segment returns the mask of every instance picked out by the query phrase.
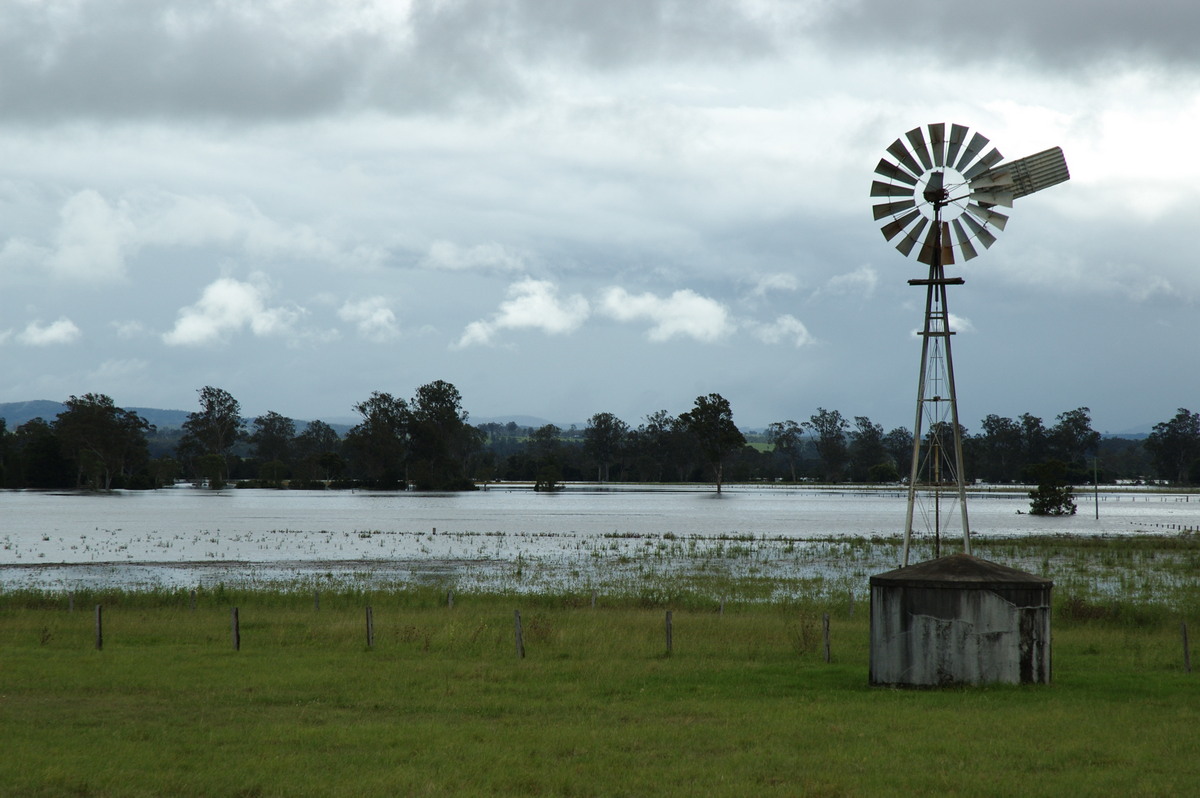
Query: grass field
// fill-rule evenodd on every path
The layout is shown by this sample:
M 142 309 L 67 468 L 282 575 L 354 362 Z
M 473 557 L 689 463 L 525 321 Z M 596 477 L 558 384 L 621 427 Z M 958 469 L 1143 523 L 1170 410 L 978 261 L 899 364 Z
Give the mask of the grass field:
M 867 684 L 868 626 L 866 606 L 825 598 L 780 603 L 729 601 L 723 612 L 700 601 L 654 604 L 641 596 L 602 597 L 594 609 L 586 596 L 459 595 L 449 608 L 443 592 L 434 589 L 330 593 L 316 610 L 311 592 L 200 591 L 194 611 L 186 591 L 81 595 L 70 613 L 63 595 L 0 594 L 0 794 L 17 796 L 592 795 L 819 796 L 944 795 L 1193 795 L 1200 783 L 1200 674 L 1184 672 L 1178 611 L 1056 600 L 1053 685 L 919 691 L 872 688 Z M 104 646 L 95 650 L 93 601 L 104 603 Z M 823 660 L 821 614 L 831 619 L 831 663 Z M 516 657 L 514 610 L 521 610 L 526 657 Z M 241 650 L 232 646 L 230 608 L 239 606 Z M 374 646 L 366 646 L 365 607 L 373 607 Z M 672 651 L 666 651 L 665 609 L 672 609 Z

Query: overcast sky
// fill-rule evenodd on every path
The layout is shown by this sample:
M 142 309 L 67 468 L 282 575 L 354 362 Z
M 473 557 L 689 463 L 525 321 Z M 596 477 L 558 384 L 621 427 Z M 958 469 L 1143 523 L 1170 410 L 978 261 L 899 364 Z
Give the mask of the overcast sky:
M 226 388 L 250 417 L 271 410 L 300 419 L 342 419 L 375 389 L 406 397 L 437 378 L 455 383 L 473 420 L 523 413 L 566 425 L 609 411 L 635 426 L 653 411 L 685 412 L 698 394 L 722 393 L 743 428 L 811 416 L 820 406 L 894 427 L 913 423 L 924 294 L 906 283 L 926 269 L 882 238 L 868 194 L 875 164 L 895 137 L 928 122 L 961 123 L 988 136 L 1008 160 L 1061 145 L 1073 179 L 1018 201 L 995 247 L 948 270 L 967 281 L 950 293 L 961 419 L 972 433 L 986 414 L 1054 416 L 1086 404 L 1097 430 L 1116 432 L 1168 420 L 1179 407 L 1200 408 L 1195 240 L 1199 209 L 1200 4 L 1163 0 L 1135 6 L 1124 0 L 1011 0 L 1006 4 L 829 0 L 518 0 L 197 2 L 193 0 L 15 0 L 0 7 L 0 402 L 104 392 L 121 405 L 195 410 L 201 386 Z

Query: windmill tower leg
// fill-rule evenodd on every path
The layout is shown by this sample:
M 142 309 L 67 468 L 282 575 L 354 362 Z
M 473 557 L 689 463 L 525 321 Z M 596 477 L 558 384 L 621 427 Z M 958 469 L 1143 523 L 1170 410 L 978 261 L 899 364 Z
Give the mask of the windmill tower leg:
M 954 334 L 950 328 L 946 286 L 962 284 L 962 278 L 944 277 L 942 245 L 943 226 L 939 216 L 935 216 L 932 254 L 928 279 L 910 280 L 910 284 L 926 286 L 927 291 L 924 326 L 922 332 L 922 347 L 905 524 L 902 565 L 908 566 L 916 511 L 922 499 L 930 499 L 932 506 L 924 510 L 940 553 L 942 488 L 948 478 L 952 479 L 960 514 L 965 553 L 971 552 L 962 453 L 961 428 L 959 423 L 950 338 Z M 948 447 L 942 440 L 949 435 L 953 442 Z M 921 493 L 922 485 L 928 492 L 928 496 Z

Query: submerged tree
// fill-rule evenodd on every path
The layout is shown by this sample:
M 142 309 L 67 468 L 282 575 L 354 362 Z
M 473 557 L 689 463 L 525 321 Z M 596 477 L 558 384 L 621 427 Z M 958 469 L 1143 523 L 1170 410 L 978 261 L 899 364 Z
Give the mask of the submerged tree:
M 362 418 L 361 422 L 352 428 L 347 435 L 346 444 L 355 454 L 363 470 L 378 487 L 393 487 L 402 481 L 404 474 L 404 462 L 408 451 L 409 435 L 409 415 L 407 402 L 383 392 L 373 392 L 368 399 L 355 405 L 354 409 Z
M 81 397 L 71 396 L 65 403 L 67 409 L 58 415 L 54 428 L 66 455 L 76 463 L 77 484 L 88 484 L 95 489 L 109 490 L 115 477 L 126 473 L 133 462 L 144 463 L 148 458 L 146 433 L 153 428 L 145 419 L 133 412 L 116 407 L 112 399 L 106 395 L 89 393 Z
M 200 410 L 189 414 L 183 425 L 184 434 L 180 441 L 179 449 L 197 459 L 204 456 L 203 472 L 214 489 L 222 486 L 228 475 L 228 454 L 233 445 L 244 436 L 239 402 L 223 389 L 207 386 L 200 390 Z
M 784 458 L 788 466 L 792 483 L 797 481 L 796 465 L 800 458 L 803 446 L 803 428 L 796 422 L 790 419 L 783 422 L 773 422 L 768 425 L 766 432 L 767 441 L 774 445 L 774 450 Z
M 445 381 L 437 380 L 418 389 L 409 407 L 408 418 L 410 476 L 418 489 L 454 490 L 473 489 L 475 484 L 466 474 L 467 459 L 482 446 L 482 432 L 467 423 L 468 415 L 461 407 L 461 395 L 455 386 Z
M 1185 408 L 1179 408 L 1177 413 L 1171 420 L 1157 424 L 1145 440 L 1145 448 L 1153 458 L 1158 474 L 1162 477 L 1181 484 L 1187 483 L 1193 469 L 1200 460 L 1200 413 L 1194 413 Z
M 706 396 L 697 397 L 693 409 L 679 416 L 680 422 L 695 440 L 702 456 L 712 469 L 717 491 L 721 492 L 723 481 L 724 463 L 727 456 L 739 450 L 746 445 L 744 436 L 734 423 L 729 402 L 719 394 L 713 393 Z
M 599 482 L 608 482 L 611 464 L 619 458 L 628 442 L 630 431 L 628 425 L 611 413 L 597 413 L 590 418 L 584 430 L 584 446 L 586 453 L 597 463 L 597 478 Z
M 829 411 L 818 407 L 818 412 L 802 425 L 812 432 L 816 449 L 822 463 L 826 481 L 835 482 L 840 481 L 849 456 L 849 452 L 846 441 L 846 431 L 849 425 L 837 410 Z
M 1067 467 L 1062 461 L 1052 460 L 1036 465 L 1031 469 L 1037 478 L 1038 486 L 1028 494 L 1031 500 L 1030 511 L 1031 515 L 1052 516 L 1074 515 L 1077 509 L 1072 488 L 1066 479 Z

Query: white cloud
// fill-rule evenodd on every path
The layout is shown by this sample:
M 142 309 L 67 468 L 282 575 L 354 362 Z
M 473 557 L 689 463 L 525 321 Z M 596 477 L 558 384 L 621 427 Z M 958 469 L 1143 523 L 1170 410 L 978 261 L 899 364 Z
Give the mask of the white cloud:
M 799 280 L 793 275 L 785 273 L 775 273 L 758 276 L 750 293 L 752 297 L 759 298 L 770 294 L 784 291 L 795 292 L 800 286 Z
M 949 313 L 948 316 L 949 329 L 954 332 L 965 333 L 974 333 L 976 329 L 973 324 L 968 318 L 959 316 L 953 313 Z
M 661 342 L 677 337 L 690 337 L 702 342 L 714 342 L 731 334 L 736 328 L 723 304 L 687 289 L 677 291 L 667 298 L 661 298 L 649 292 L 634 296 L 618 286 L 605 291 L 600 304 L 601 311 L 610 317 L 623 322 L 649 320 L 652 325 L 646 336 L 652 341 Z
M 378 343 L 383 343 L 400 338 L 400 331 L 395 314 L 387 305 L 387 299 L 378 296 L 355 302 L 346 301 L 338 311 L 338 316 L 345 321 L 355 324 L 359 334 L 364 339 Z
M 829 279 L 826 283 L 817 293 L 822 294 L 857 296 L 865 298 L 872 296 L 878 283 L 878 274 L 873 268 L 862 266 L 852 272 L 835 276 Z
M 771 344 L 776 344 L 790 340 L 794 346 L 798 348 L 815 343 L 815 339 L 802 322 L 789 314 L 785 314 L 778 317 L 773 323 L 747 323 L 755 336 L 764 343 Z
M 489 319 L 469 323 L 455 346 L 461 348 L 479 344 L 490 344 L 499 330 L 512 329 L 536 329 L 552 335 L 571 333 L 586 320 L 590 313 L 589 303 L 583 296 L 575 295 L 560 299 L 557 294 L 557 287 L 551 282 L 526 278 L 510 286 L 507 292 L 508 298 L 502 302 L 498 311 Z
M 221 341 L 230 334 L 247 327 L 257 336 L 265 336 L 287 332 L 303 311 L 281 307 L 271 308 L 266 306 L 264 289 L 257 285 L 228 278 L 220 278 L 205 288 L 199 301 L 191 306 L 181 309 L 175 327 L 163 336 L 163 341 L 169 345 L 199 346 Z
M 131 377 L 140 375 L 146 371 L 149 364 L 144 360 L 136 358 L 129 359 L 112 359 L 104 361 L 89 373 L 89 379 L 100 381 L 121 381 Z
M 115 321 L 110 324 L 115 330 L 118 337 L 123 340 L 130 340 L 142 337 L 149 334 L 149 330 L 142 322 L 135 320 L 128 320 L 124 321 Z
M 524 258 L 509 252 L 501 245 L 493 243 L 462 247 L 447 241 L 435 241 L 430 247 L 421 265 L 429 268 L 453 271 L 482 270 L 500 272 L 519 272 L 525 269 Z
M 81 335 L 81 330 L 71 321 L 64 317 L 44 326 L 40 321 L 31 322 L 18 337 L 21 342 L 30 346 L 47 346 L 74 343 Z
M 52 273 L 62 281 L 103 282 L 122 278 L 125 273 L 125 260 L 127 252 L 133 245 L 134 227 L 122 211 L 114 207 L 96 191 L 88 189 L 75 194 L 65 204 L 60 213 L 61 220 L 53 250 L 45 262 Z

